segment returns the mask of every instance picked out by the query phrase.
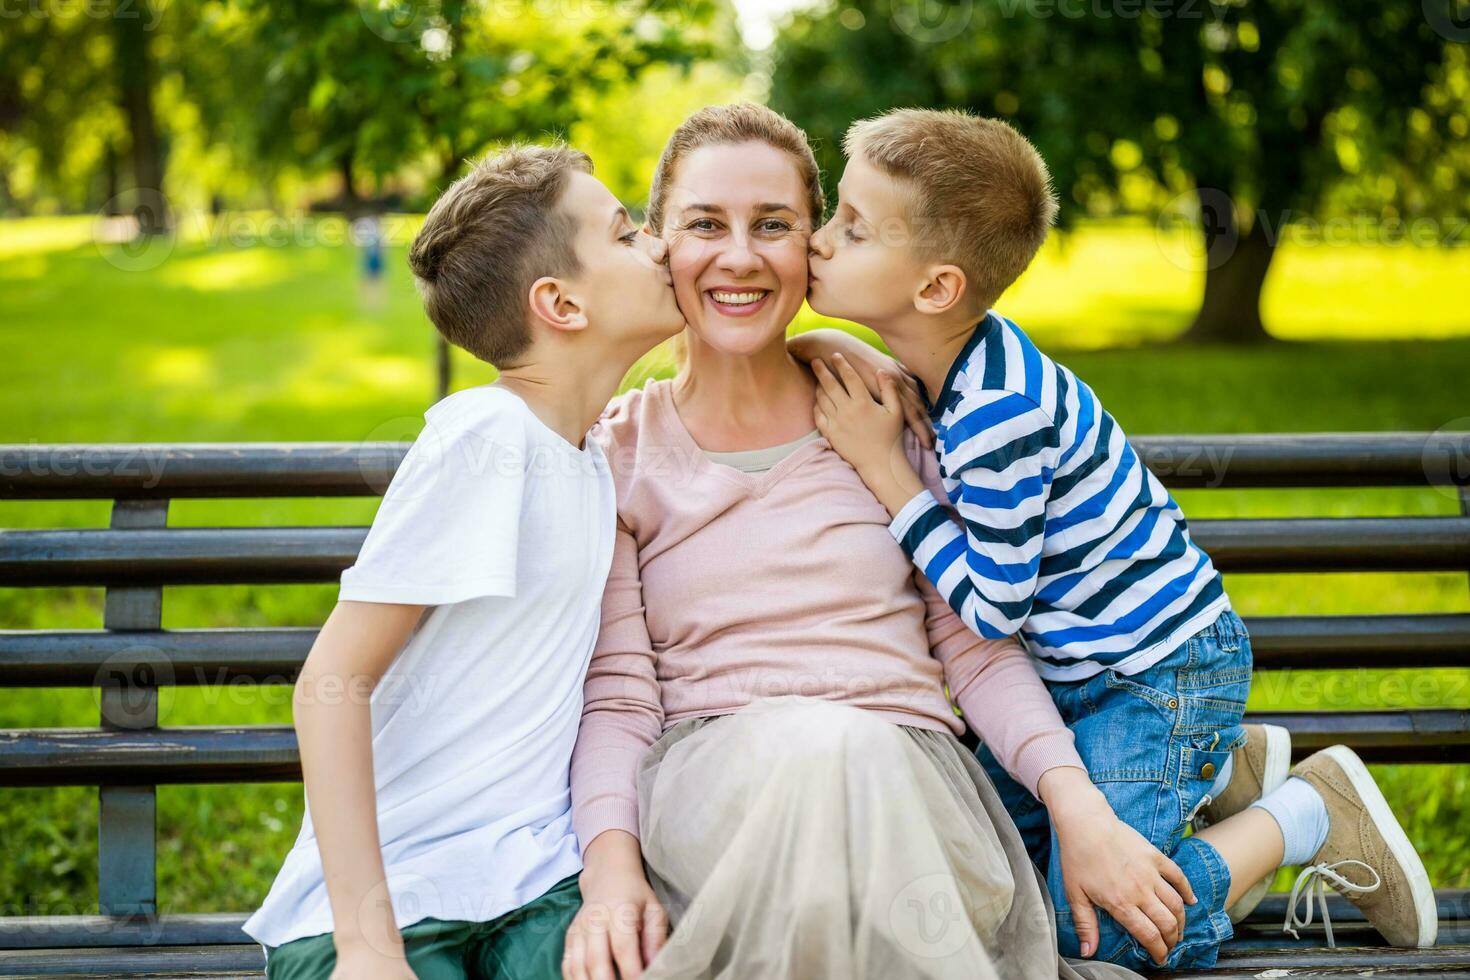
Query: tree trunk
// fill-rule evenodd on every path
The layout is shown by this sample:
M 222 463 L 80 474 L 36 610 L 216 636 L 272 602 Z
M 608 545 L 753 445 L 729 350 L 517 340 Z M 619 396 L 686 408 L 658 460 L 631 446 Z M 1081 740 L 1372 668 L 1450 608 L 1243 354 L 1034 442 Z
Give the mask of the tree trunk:
M 1262 289 L 1274 252 L 1275 244 L 1265 222 L 1258 217 L 1242 237 L 1231 207 L 1223 207 L 1204 213 L 1207 263 L 1204 296 L 1194 322 L 1180 339 L 1187 342 L 1232 344 L 1239 345 L 1263 343 L 1269 340 L 1260 313 Z
M 353 177 L 353 152 L 349 149 L 340 154 L 337 161 L 338 169 L 342 182 L 342 210 L 349 219 L 355 219 L 361 211 L 360 200 L 357 195 Z
M 130 128 L 134 184 L 138 197 L 134 210 L 139 224 L 139 233 L 148 237 L 168 230 L 169 218 L 162 188 L 164 167 L 163 154 L 152 103 L 152 71 L 148 48 L 148 27 L 144 19 L 144 11 L 136 6 L 124 6 L 114 11 L 116 50 L 115 55 L 121 106 Z

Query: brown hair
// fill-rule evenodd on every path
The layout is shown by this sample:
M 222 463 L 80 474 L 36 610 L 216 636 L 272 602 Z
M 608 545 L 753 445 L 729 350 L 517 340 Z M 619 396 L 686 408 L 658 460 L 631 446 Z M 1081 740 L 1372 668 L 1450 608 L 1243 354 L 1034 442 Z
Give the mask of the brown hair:
M 528 315 L 528 290 L 540 276 L 574 274 L 581 270 L 573 247 L 579 221 L 557 207 L 572 172 L 592 173 L 590 157 L 563 144 L 546 145 L 515 145 L 479 161 L 435 202 L 410 249 L 409 258 L 428 316 L 447 341 L 498 367 L 510 367 L 531 343 Z
M 915 192 L 914 218 L 919 227 L 918 247 L 923 255 L 955 263 L 964 271 L 974 296 L 987 308 L 1019 277 L 1040 249 L 1056 216 L 1058 206 L 1046 165 L 1032 144 L 1006 122 L 954 110 L 901 109 L 852 124 L 843 145 L 849 158 L 859 154 L 878 169 L 909 184 Z
M 707 106 L 691 115 L 676 129 L 667 142 L 656 167 L 651 186 L 646 222 L 655 234 L 662 234 L 668 188 L 674 181 L 678 164 L 691 152 L 702 147 L 755 142 L 764 143 L 791 156 L 796 164 L 805 188 L 811 221 L 818 225 L 824 216 L 824 199 L 819 169 L 805 133 L 787 118 L 763 105 L 751 103 Z

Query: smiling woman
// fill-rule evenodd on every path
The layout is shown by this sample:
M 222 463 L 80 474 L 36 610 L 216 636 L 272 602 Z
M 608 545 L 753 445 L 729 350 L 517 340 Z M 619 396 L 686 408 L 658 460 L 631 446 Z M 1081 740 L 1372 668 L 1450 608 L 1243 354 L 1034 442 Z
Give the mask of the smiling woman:
M 955 738 L 964 730 L 944 686 L 1019 780 L 1035 790 L 1044 772 L 1081 765 L 1046 690 L 1014 640 L 985 641 L 968 631 L 916 572 L 890 535 L 884 509 L 814 427 L 815 380 L 788 352 L 784 335 L 808 291 L 808 240 L 823 211 L 816 166 L 801 130 L 763 106 L 713 106 L 694 115 L 671 137 L 654 179 L 648 221 L 668 242 L 674 292 L 686 319 L 687 357 L 676 379 L 652 383 L 615 401 L 595 431 L 613 463 L 620 521 L 572 771 L 574 822 L 584 850 L 583 911 L 567 936 L 565 977 L 632 977 L 1075 978 L 1079 973 L 1058 958 L 1046 900 L 1015 829 L 977 763 Z M 908 439 L 911 462 L 937 481 L 933 456 Z M 1087 977 L 1134 977 L 1120 968 L 1088 963 Z

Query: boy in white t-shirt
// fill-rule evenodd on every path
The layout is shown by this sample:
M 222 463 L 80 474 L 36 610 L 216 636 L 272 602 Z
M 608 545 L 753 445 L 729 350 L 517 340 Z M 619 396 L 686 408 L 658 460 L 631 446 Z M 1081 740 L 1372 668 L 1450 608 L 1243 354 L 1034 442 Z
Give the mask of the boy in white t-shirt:
M 342 575 L 339 599 L 302 668 L 293 699 L 308 809 L 298 838 L 263 905 L 243 927 L 266 948 L 268 977 L 559 978 L 565 929 L 578 909 L 579 849 L 571 827 L 568 770 L 615 532 L 614 490 L 607 462 L 596 444 L 583 439 L 635 359 L 685 325 L 674 300 L 663 243 L 640 232 L 579 151 L 559 146 L 518 146 L 479 163 L 436 202 L 409 253 L 429 317 L 448 340 L 500 369 L 497 383 L 456 393 L 436 404 L 386 493 L 356 563 Z

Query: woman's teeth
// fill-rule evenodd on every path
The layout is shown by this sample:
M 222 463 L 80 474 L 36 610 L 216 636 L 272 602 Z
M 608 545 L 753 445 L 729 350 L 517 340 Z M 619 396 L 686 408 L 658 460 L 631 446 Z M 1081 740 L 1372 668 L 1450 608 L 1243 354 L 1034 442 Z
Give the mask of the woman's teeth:
M 717 302 L 728 305 L 747 305 L 757 302 L 766 295 L 766 291 L 740 292 L 711 291 L 712 298 Z

